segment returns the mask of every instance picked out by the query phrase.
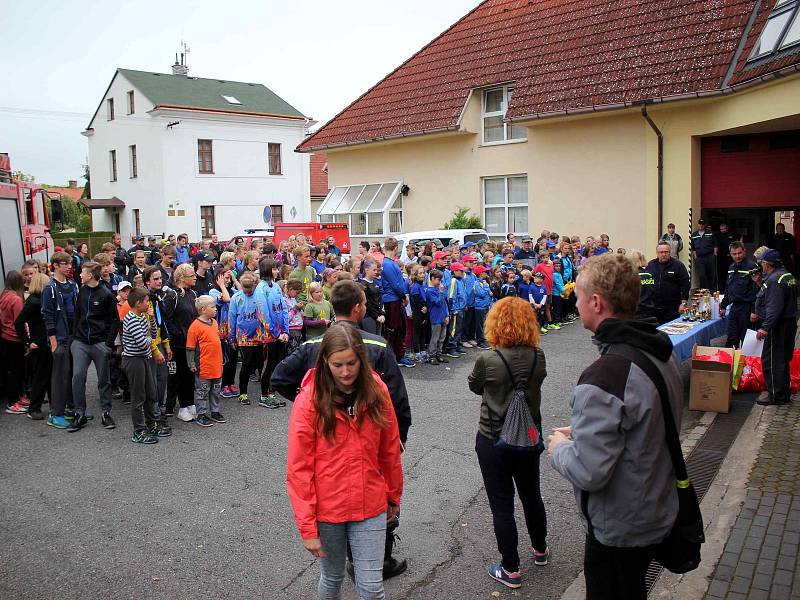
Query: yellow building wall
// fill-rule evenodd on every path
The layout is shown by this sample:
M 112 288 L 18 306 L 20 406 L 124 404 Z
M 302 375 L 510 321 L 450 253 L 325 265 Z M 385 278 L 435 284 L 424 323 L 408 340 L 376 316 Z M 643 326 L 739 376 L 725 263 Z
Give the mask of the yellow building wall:
M 497 145 L 481 145 L 480 94 L 473 94 L 464 111 L 461 132 L 417 137 L 329 151 L 328 169 L 331 186 L 401 180 L 412 189 L 404 199 L 404 232 L 440 228 L 460 205 L 482 217 L 482 177 L 528 174 L 529 232 L 536 237 L 543 228 L 566 235 L 610 235 L 612 247 L 638 248 L 653 258 L 655 244 L 661 233 L 657 219 L 657 137 L 642 117 L 640 108 L 529 122 L 526 142 Z M 688 241 L 688 210 L 691 205 L 696 221 L 700 210 L 700 139 L 704 136 L 740 131 L 755 126 L 765 130 L 786 128 L 786 119 L 800 114 L 800 75 L 722 97 L 649 106 L 648 113 L 664 134 L 664 197 L 662 230 L 670 222 L 676 223 L 678 232 Z

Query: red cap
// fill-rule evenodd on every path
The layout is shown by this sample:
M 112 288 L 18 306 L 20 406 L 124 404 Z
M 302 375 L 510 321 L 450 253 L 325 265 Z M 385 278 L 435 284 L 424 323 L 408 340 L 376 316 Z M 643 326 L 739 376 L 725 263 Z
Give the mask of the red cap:
M 449 254 L 446 252 L 442 251 L 438 251 L 436 252 L 435 252 L 433 257 L 435 260 L 439 260 L 447 258 Z
M 476 262 L 477 260 L 477 256 L 473 254 L 467 254 L 462 257 L 462 261 L 466 262 L 470 261 L 471 262 Z
M 450 265 L 450 270 L 454 272 L 458 270 L 463 271 L 464 271 L 464 267 L 463 263 L 455 262 Z
M 487 271 L 487 267 L 486 267 L 482 265 L 478 265 L 474 267 L 473 272 L 478 276 L 483 273 Z

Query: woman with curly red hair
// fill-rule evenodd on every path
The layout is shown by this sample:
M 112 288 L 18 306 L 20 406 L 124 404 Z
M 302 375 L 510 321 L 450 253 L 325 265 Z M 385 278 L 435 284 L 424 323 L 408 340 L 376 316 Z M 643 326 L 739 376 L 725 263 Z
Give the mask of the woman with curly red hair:
M 470 390 L 482 396 L 478 433 L 476 437 L 476 453 L 493 517 L 494 530 L 502 561 L 487 568 L 489 576 L 510 588 L 521 587 L 520 559 L 517 547 L 518 536 L 514 512 L 514 493 L 515 485 L 522 504 L 527 528 L 533 547 L 534 565 L 543 566 L 547 564 L 549 552 L 546 542 L 547 526 L 545 509 L 540 490 L 539 465 L 539 450 L 515 450 L 497 443 L 516 383 L 525 382 L 528 408 L 541 436 L 541 386 L 546 374 L 545 356 L 539 345 L 539 326 L 535 312 L 530 303 L 518 297 L 506 297 L 494 304 L 488 314 L 485 325 L 485 336 L 494 351 L 480 354 L 468 379 Z

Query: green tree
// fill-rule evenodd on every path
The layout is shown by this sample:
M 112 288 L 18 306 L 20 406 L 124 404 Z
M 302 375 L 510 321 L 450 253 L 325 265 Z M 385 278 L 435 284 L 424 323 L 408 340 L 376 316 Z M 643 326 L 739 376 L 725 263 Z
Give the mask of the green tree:
M 13 171 L 12 174 L 12 179 L 14 179 L 25 182 L 35 182 L 35 176 L 27 174 L 22 171 Z
M 478 229 L 482 228 L 481 218 L 475 214 L 469 215 L 469 209 L 466 207 L 457 206 L 457 210 L 453 214 L 453 218 L 444 224 L 443 229 Z
M 84 177 L 86 181 L 84 188 L 83 193 L 81 197 L 84 198 L 91 198 L 90 177 L 90 170 L 88 164 L 83 164 L 84 173 Z

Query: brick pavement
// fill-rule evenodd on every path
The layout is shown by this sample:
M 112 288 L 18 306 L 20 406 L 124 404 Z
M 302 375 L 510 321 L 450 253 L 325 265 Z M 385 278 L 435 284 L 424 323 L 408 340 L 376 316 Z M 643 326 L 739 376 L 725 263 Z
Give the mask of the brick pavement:
M 747 486 L 747 494 L 712 576 L 705 598 L 710 600 L 781 599 L 800 598 L 800 459 L 800 401 L 796 400 L 792 405 L 764 408 L 762 419 L 768 420 L 765 436 L 750 474 Z

